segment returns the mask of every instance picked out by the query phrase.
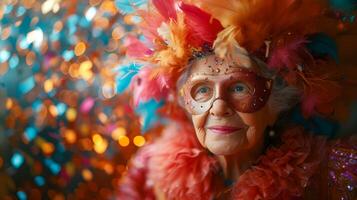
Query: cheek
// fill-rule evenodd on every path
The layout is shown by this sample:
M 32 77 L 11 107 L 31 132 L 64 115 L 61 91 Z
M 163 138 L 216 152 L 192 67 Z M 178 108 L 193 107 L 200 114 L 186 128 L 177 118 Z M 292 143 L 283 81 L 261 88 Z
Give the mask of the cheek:
M 264 132 L 269 123 L 269 117 L 271 117 L 268 112 L 266 108 L 264 108 L 259 111 L 254 113 L 239 113 L 239 115 L 242 119 L 245 124 L 249 127 L 246 134 L 248 143 L 248 146 L 251 147 L 258 143 L 259 141 L 263 140 L 264 136 Z
M 206 137 L 205 129 L 204 128 L 207 116 L 206 112 L 205 114 L 199 115 L 193 115 L 192 117 L 192 121 L 195 129 L 196 135 L 199 141 L 203 147 L 206 147 L 205 141 Z
M 265 107 L 260 110 L 254 113 L 238 113 L 239 117 L 240 116 L 244 123 L 250 127 L 254 127 L 255 128 L 255 132 L 259 132 L 264 131 L 264 130 L 267 126 L 268 125 L 270 120 L 269 117 L 271 117 L 269 114 L 267 107 Z
M 263 132 L 258 132 L 256 128 L 254 127 L 249 127 L 246 134 L 247 136 L 247 141 L 248 143 L 247 148 L 249 148 L 254 147 L 261 139 L 262 141 L 262 138 Z

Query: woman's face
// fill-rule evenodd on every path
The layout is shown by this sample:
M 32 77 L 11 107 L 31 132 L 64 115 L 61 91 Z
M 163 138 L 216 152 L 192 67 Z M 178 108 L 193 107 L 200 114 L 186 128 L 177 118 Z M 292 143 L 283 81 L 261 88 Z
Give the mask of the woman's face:
M 188 79 L 182 88 L 183 96 L 186 110 L 192 115 L 192 119 L 198 140 L 202 145 L 216 155 L 230 155 L 235 153 L 248 151 L 261 143 L 264 137 L 263 134 L 266 127 L 275 121 L 275 116 L 269 109 L 267 102 L 269 98 L 272 82 L 268 79 L 257 75 L 255 71 L 257 69 L 249 57 L 242 56 L 238 59 L 234 61 L 220 59 L 213 55 L 198 60 L 193 63 Z

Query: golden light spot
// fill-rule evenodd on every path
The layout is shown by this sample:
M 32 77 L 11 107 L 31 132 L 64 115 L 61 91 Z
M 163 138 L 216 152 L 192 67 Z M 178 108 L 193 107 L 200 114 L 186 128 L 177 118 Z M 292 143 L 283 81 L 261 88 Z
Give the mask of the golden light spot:
M 98 134 L 94 134 L 92 137 L 92 139 L 94 143 L 98 143 L 102 142 L 103 138 Z
M 41 148 L 43 152 L 43 153 L 48 155 L 53 153 L 55 148 L 54 149 L 54 145 L 52 143 L 48 142 L 43 142 L 40 147 L 41 147 Z
M 100 9 L 105 11 L 110 12 L 113 14 L 117 12 L 116 7 L 114 1 L 106 0 L 101 4 Z
M 128 137 L 126 136 L 120 136 L 118 140 L 120 146 L 125 147 L 129 145 L 130 143 L 130 141 Z
M 92 172 L 88 169 L 84 169 L 83 171 L 82 169 L 82 176 L 84 179 L 84 180 L 88 181 L 92 180 L 93 176 Z
M 70 76 L 74 78 L 78 78 L 79 76 L 79 65 L 76 63 L 72 63 L 69 67 L 69 72 Z
M 9 111 L 12 107 L 13 105 L 13 100 L 11 98 L 7 98 L 6 103 L 6 107 Z
M 107 140 L 98 134 L 94 134 L 92 137 L 92 138 L 94 145 L 94 149 L 97 153 L 101 154 L 105 152 L 108 146 L 108 144 Z
M 129 25 L 133 25 L 134 24 L 132 18 L 132 16 L 130 15 L 125 15 L 124 18 L 124 23 Z
M 133 140 L 134 145 L 138 146 L 139 147 L 143 146 L 144 145 L 146 141 L 144 137 L 139 135 L 137 136 L 135 136 Z
M 83 54 L 86 50 L 86 46 L 84 42 L 80 42 L 76 44 L 74 51 L 76 56 L 79 56 Z
M 49 79 L 45 81 L 44 84 L 44 88 L 45 92 L 49 93 L 49 92 L 53 90 L 53 81 Z
M 75 120 L 76 119 L 77 111 L 73 108 L 69 108 L 66 113 L 66 116 L 67 120 L 71 122 Z
M 93 72 L 89 71 L 84 72 L 86 73 L 81 74 L 81 75 L 83 79 L 88 81 L 90 79 L 93 77 Z
M 126 134 L 126 129 L 122 127 L 117 127 L 112 133 L 112 138 L 115 140 L 119 140 L 120 136 L 125 136 Z
M 71 144 L 75 143 L 75 142 L 77 138 L 77 136 L 74 130 L 68 129 L 66 129 L 64 133 L 64 137 L 67 142 Z
M 107 163 L 103 166 L 105 167 L 103 168 L 106 173 L 108 174 L 112 174 L 114 170 L 113 166 L 111 164 Z
M 91 69 L 93 65 L 91 61 L 89 60 L 85 60 L 87 61 L 82 62 L 79 67 L 79 73 L 83 79 L 88 80 L 93 76 L 93 71 L 92 73 Z
M 50 105 L 49 110 L 50 114 L 54 117 L 56 117 L 58 115 L 58 111 L 56 106 L 52 105 Z
M 91 69 L 93 65 L 91 61 L 89 60 L 87 60 L 81 63 L 79 68 L 79 72 L 82 73 Z
M 105 140 L 103 140 L 103 141 L 99 143 L 95 143 L 94 146 L 94 150 L 99 154 L 101 154 L 105 152 L 108 146 L 108 142 Z

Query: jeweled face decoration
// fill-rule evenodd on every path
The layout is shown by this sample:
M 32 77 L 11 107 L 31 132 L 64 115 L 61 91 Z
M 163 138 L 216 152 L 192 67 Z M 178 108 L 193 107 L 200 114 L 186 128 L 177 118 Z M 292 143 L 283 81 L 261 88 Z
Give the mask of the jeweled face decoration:
M 270 95 L 272 84 L 272 80 L 263 77 L 258 75 L 257 66 L 248 56 L 242 56 L 234 60 L 221 59 L 213 55 L 195 61 L 192 65 L 190 70 L 188 79 L 182 87 L 182 94 L 187 112 L 191 114 L 197 136 L 201 144 L 215 154 L 224 155 L 232 154 L 243 149 L 248 149 L 257 142 L 256 140 L 262 139 L 263 132 L 268 123 L 269 111 L 266 105 Z

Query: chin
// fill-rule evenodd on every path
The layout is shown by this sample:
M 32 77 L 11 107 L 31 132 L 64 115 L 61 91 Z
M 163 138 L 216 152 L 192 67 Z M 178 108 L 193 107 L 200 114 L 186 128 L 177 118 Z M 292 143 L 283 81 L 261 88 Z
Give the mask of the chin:
M 209 151 L 216 155 L 231 155 L 236 153 L 245 147 L 245 143 L 243 138 L 238 138 L 240 139 L 234 138 L 234 139 L 230 137 L 223 137 L 218 139 L 217 137 L 210 138 L 208 133 L 205 142 L 206 146 Z
M 207 145 L 207 149 L 212 153 L 216 155 L 232 155 L 239 151 L 240 148 L 237 146 L 218 145 Z

